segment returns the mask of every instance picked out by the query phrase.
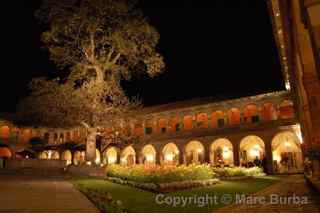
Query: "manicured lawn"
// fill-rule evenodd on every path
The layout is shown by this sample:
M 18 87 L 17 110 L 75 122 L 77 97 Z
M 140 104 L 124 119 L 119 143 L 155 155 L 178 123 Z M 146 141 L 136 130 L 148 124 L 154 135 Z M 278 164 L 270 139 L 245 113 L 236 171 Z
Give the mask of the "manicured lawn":
M 280 181 L 280 177 L 272 176 L 265 176 L 267 177 L 262 177 L 243 180 L 231 181 L 222 181 L 218 184 L 213 186 L 201 188 L 197 188 L 169 193 L 164 195 L 165 197 L 172 196 L 177 196 L 192 199 L 191 204 L 187 204 L 184 208 L 180 205 L 174 207 L 164 204 L 156 204 L 156 197 L 157 194 L 128 186 L 116 184 L 105 180 L 89 179 L 73 179 L 72 182 L 81 192 L 84 188 L 97 190 L 103 194 L 109 192 L 113 199 L 117 200 L 121 200 L 124 206 L 128 211 L 130 213 L 160 213 L 158 212 L 173 213 L 179 212 L 188 213 L 211 213 L 213 208 L 219 208 L 225 205 L 221 201 L 221 196 L 225 194 L 231 195 L 234 199 L 235 194 L 251 194 Z M 202 206 L 201 203 L 194 203 L 195 197 L 217 196 L 216 204 L 212 203 L 212 204 Z M 166 200 L 162 197 L 161 197 L 160 201 Z

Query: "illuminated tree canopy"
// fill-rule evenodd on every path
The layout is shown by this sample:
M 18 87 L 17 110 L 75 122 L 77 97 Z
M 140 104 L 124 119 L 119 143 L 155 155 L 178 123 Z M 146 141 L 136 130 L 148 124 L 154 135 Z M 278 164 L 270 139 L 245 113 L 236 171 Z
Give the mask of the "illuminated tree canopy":
M 54 127 L 69 127 L 76 126 L 82 123 L 89 127 L 96 127 L 112 120 L 117 116 L 135 109 L 141 104 L 136 98 L 131 99 L 126 96 L 120 83 L 121 79 L 130 80 L 133 75 L 140 73 L 146 73 L 152 78 L 163 71 L 165 67 L 162 56 L 155 50 L 160 37 L 155 28 L 151 26 L 137 7 L 136 1 L 128 0 L 66 0 L 62 1 L 50 0 L 44 0 L 40 9 L 36 12 L 36 16 L 46 30 L 42 34 L 42 41 L 50 53 L 50 57 L 61 70 L 70 71 L 69 77 L 50 80 L 43 78 L 34 79 L 30 84 L 31 94 L 20 103 L 18 110 L 18 117 L 23 121 L 34 125 Z

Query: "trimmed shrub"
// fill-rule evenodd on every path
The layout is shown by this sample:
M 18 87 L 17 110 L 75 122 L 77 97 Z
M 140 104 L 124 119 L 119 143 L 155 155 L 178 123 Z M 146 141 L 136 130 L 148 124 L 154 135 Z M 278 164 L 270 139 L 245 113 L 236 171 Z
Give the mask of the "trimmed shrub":
M 125 167 L 118 165 L 111 165 L 106 168 L 106 173 L 108 177 L 117 177 L 125 180 L 143 183 L 167 183 L 180 181 L 195 180 L 204 180 L 211 179 L 217 177 L 215 173 L 209 165 L 193 165 L 189 166 L 167 167 L 146 167 L 143 165 L 137 165 L 130 167 Z

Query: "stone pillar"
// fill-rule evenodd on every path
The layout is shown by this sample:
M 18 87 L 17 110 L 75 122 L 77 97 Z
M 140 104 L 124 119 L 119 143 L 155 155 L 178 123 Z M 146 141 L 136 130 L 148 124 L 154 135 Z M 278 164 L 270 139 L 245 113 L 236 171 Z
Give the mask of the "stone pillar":
M 204 148 L 204 163 L 210 163 L 210 152 L 211 154 L 210 145 L 211 145 L 210 142 L 205 142 L 207 143 L 203 144 Z
M 233 151 L 234 165 L 236 166 L 240 166 L 240 154 L 239 156 L 240 152 L 240 141 L 235 141 L 237 142 L 233 142 Z
M 140 149 L 136 148 L 134 148 L 136 152 L 136 162 L 134 163 L 139 164 L 143 164 L 142 153 Z
M 269 140 L 270 141 L 265 141 L 265 155 L 267 163 L 267 172 L 268 174 L 272 174 L 273 172 L 273 159 L 272 152 L 271 141 Z

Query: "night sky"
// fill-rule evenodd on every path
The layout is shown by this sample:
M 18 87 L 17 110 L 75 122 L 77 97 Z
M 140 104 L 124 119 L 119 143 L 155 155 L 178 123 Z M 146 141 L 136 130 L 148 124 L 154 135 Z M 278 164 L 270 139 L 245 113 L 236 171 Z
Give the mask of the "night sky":
M 122 82 L 129 96 L 139 94 L 146 106 L 160 104 L 193 98 L 211 96 L 221 98 L 239 97 L 284 89 L 282 75 L 267 8 L 265 0 L 193 0 L 178 0 L 166 1 L 144 0 L 140 4 L 145 14 L 153 25 L 157 28 L 161 36 L 158 50 L 165 57 L 166 65 L 166 72 L 160 76 L 150 80 L 144 76 L 138 76 L 131 82 Z M 28 83 L 33 77 L 42 76 L 53 76 L 58 72 L 45 50 L 41 49 L 39 26 L 33 16 L 34 11 L 39 5 L 39 0 L 12 0 L 2 3 L 2 8 L 8 12 L 2 14 L 1 35 L 2 51 L 2 68 L 0 82 L 1 95 L 0 112 L 14 112 L 17 101 L 28 94 L 27 87 Z

